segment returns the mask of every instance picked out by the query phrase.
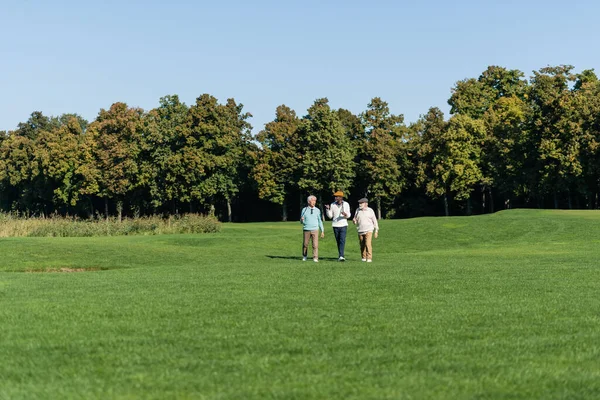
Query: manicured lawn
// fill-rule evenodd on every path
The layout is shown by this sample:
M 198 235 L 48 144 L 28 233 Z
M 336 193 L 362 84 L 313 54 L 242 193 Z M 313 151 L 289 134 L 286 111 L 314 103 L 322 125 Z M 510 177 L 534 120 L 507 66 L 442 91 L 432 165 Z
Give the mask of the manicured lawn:
M 338 263 L 330 222 L 326 222 L 326 238 L 321 242 L 320 263 L 301 262 L 301 226 L 297 223 L 226 224 L 218 234 L 92 238 L 0 238 L 0 399 L 598 399 L 600 393 L 600 211 L 548 211 L 516 210 L 483 216 L 381 221 L 381 237 L 374 241 L 374 263 L 361 263 L 354 228 L 349 228 L 347 263 Z M 89 268 L 88 272 L 23 272 Z

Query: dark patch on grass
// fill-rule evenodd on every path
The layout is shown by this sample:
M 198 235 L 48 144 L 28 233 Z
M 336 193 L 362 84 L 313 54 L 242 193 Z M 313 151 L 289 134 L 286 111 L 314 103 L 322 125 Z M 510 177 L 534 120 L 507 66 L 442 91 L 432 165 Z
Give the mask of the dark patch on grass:
M 87 272 L 94 272 L 106 270 L 110 268 L 100 268 L 96 267 L 88 268 L 81 268 L 63 267 L 58 268 L 42 268 L 28 269 L 17 271 L 11 271 L 14 272 L 37 273 L 66 273 Z

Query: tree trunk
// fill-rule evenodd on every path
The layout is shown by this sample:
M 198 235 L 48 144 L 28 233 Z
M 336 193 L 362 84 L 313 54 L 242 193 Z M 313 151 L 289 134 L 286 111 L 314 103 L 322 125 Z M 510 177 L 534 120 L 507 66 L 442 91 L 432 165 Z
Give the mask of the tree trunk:
M 228 222 L 232 222 L 232 214 L 231 203 L 230 199 L 228 199 L 226 200 L 227 204 Z
M 492 189 L 491 187 L 488 187 L 489 200 L 490 210 L 491 213 L 494 213 L 494 205 Z
M 381 204 L 381 200 L 378 196 L 376 199 L 377 211 L 377 219 L 380 220 L 381 220 L 382 216 Z
M 444 193 L 444 197 L 443 198 L 444 202 L 445 216 L 449 216 L 449 210 L 448 197 L 447 193 Z
M 107 222 L 109 218 L 108 205 L 108 199 L 107 197 L 103 198 L 105 199 L 105 215 Z
M 214 204 L 211 204 L 209 210 L 209 215 L 213 217 L 215 216 L 215 208 Z
M 286 222 L 288 220 L 287 207 L 287 203 L 284 199 L 282 206 L 282 221 Z
M 572 207 L 572 201 L 571 194 L 570 190 L 566 191 L 568 192 L 568 207 L 571 211 Z
M 468 216 L 472 215 L 472 206 L 471 199 L 470 196 L 467 200 L 467 214 Z
M 559 205 L 558 202 L 558 195 L 556 191 L 553 193 L 554 203 L 554 208 L 556 209 L 560 208 L 557 206 Z
M 94 218 L 94 214 L 95 212 L 93 202 L 91 198 L 89 197 L 88 197 L 90 209 L 90 213 L 89 218 L 90 219 Z
M 117 200 L 117 205 L 118 218 L 118 222 L 121 223 L 122 221 L 122 217 L 123 203 L 120 199 L 118 202 Z
M 486 212 L 486 188 L 487 187 L 483 186 L 481 191 L 482 193 L 482 214 L 485 214 Z

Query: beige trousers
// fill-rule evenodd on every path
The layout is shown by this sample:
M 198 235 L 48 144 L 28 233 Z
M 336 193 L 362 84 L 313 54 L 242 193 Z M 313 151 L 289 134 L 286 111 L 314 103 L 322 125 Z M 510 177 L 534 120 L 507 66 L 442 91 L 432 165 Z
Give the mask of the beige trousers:
M 369 260 L 372 259 L 372 240 L 373 232 L 367 232 L 365 233 L 359 233 L 359 240 L 361 252 L 361 258 Z
M 319 230 L 308 231 L 304 230 L 303 233 L 303 257 L 307 257 L 308 247 L 309 241 L 312 241 L 313 258 L 318 259 L 318 240 L 319 240 L 318 236 Z

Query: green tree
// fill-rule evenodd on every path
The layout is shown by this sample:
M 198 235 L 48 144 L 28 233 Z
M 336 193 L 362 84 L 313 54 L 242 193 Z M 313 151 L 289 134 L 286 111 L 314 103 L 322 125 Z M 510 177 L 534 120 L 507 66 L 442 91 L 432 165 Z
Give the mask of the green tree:
M 444 124 L 443 113 L 438 109 L 433 107 L 423 119 L 423 131 L 420 139 L 421 143 L 419 148 L 421 162 L 419 168 L 419 181 L 425 185 L 427 194 L 434 198 L 443 197 L 445 214 L 449 215 L 449 202 L 451 197 L 457 200 L 467 200 L 467 213 L 470 213 L 470 197 L 476 185 L 481 182 L 483 177 L 480 166 L 481 147 L 485 137 L 485 128 L 482 121 L 475 120 L 465 115 L 453 116 L 448 122 Z
M 249 146 L 251 138 L 251 125 L 246 121 L 252 115 L 243 112 L 243 104 L 238 104 L 232 99 L 228 99 L 227 103 L 223 105 L 218 104 L 217 99 L 207 94 L 203 94 L 190 109 L 188 122 L 191 129 L 190 144 L 201 150 L 205 156 L 201 163 L 204 173 L 204 179 L 192 190 L 192 196 L 204 203 L 213 213 L 216 202 L 224 201 L 227 207 L 228 220 L 232 221 L 231 200 L 235 197 L 244 178 L 240 176 L 240 169 Z
M 260 198 L 268 200 L 282 206 L 282 220 L 287 222 L 287 202 L 289 194 L 297 185 L 300 158 L 298 129 L 301 122 L 296 115 L 295 111 L 284 105 L 280 105 L 276 110 L 276 116 L 274 120 L 266 124 L 264 129 L 256 135 L 261 147 L 254 152 L 255 162 L 252 175 L 258 186 L 258 194 Z
M 499 99 L 503 97 L 510 97 L 515 96 L 522 99 L 526 93 L 527 81 L 523 79 L 524 74 L 518 70 L 508 70 L 505 68 L 497 66 L 490 66 L 476 79 L 471 78 L 457 82 L 454 88 L 452 88 L 452 94 L 448 102 L 451 107 L 450 114 L 459 114 L 466 115 L 472 118 L 478 119 L 482 118 L 485 112 Z
M 364 175 L 366 194 L 374 198 L 376 206 L 378 219 L 382 217 L 382 200 L 389 204 L 407 186 L 408 160 L 408 153 L 406 144 L 403 139 L 406 128 L 403 123 L 403 116 L 391 114 L 387 103 L 376 96 L 370 102 L 367 109 L 361 116 L 363 125 L 366 129 L 366 136 L 362 141 L 359 152 L 360 165 L 359 170 L 359 175 Z
M 0 157 L 1 161 L 0 168 L 0 180 L 4 181 L 4 187 L 14 209 L 31 213 L 37 213 L 48 214 L 52 207 L 52 191 L 47 188 L 44 177 L 40 172 L 39 160 L 36 155 L 37 151 L 37 139 L 40 134 L 58 127 L 58 120 L 47 117 L 37 111 L 32 113 L 27 121 L 18 124 L 18 128 L 3 140 Z
M 366 138 L 366 132 L 362 122 L 361 117 L 354 114 L 348 110 L 341 108 L 337 110 L 338 117 L 341 123 L 344 130 L 346 136 L 349 137 L 352 142 L 358 142 L 358 141 Z
M 324 194 L 329 195 L 338 189 L 348 193 L 352 186 L 352 182 L 355 176 L 355 150 L 340 121 L 338 113 L 331 109 L 326 98 L 316 100 L 308 110 L 308 115 L 302 119 L 299 129 L 300 144 L 299 146 L 301 175 L 298 184 L 299 189 L 308 193 L 315 193 L 320 200 Z
M 39 210 L 39 205 L 36 200 L 37 197 L 32 183 L 39 174 L 39 169 L 35 154 L 35 142 L 28 137 L 12 132 L 8 137 L 4 139 L 0 145 L 0 180 L 2 184 L 7 201 L 11 202 L 11 207 L 20 211 L 34 212 Z
M 528 146 L 528 122 L 530 118 L 528 103 L 515 96 L 500 98 L 491 108 L 487 110 L 483 118 L 486 128 L 486 137 L 482 157 L 482 167 L 484 188 L 488 191 L 491 211 L 494 211 L 492 188 L 497 188 L 504 198 L 505 206 L 510 207 L 512 197 L 516 195 L 527 195 L 528 186 L 525 174 L 527 163 L 531 155 L 531 150 Z M 485 208 L 485 194 L 484 196 L 484 210 Z
M 161 98 L 159 107 L 152 110 L 145 116 L 145 133 L 142 140 L 142 153 L 140 167 L 143 181 L 147 186 L 151 205 L 155 210 L 168 203 L 171 207 L 171 212 L 178 213 L 178 204 L 191 202 L 191 186 L 197 185 L 201 181 L 203 169 L 194 160 L 203 159 L 201 155 L 192 154 L 202 150 L 190 147 L 188 140 L 190 136 L 190 130 L 187 122 L 189 109 L 185 104 L 180 101 L 178 95 L 170 95 Z M 184 162 L 187 156 L 188 163 Z
M 86 124 L 85 120 L 69 114 L 58 119 L 61 126 L 37 134 L 36 147 L 36 158 L 40 169 L 40 173 L 44 180 L 44 185 L 47 190 L 52 192 L 55 206 L 64 206 L 67 210 L 71 207 L 76 206 L 79 200 L 83 178 L 79 170 L 82 162 L 81 147 L 83 128 Z
M 36 111 L 31 114 L 29 119 L 25 122 L 18 124 L 18 128 L 14 133 L 17 135 L 29 138 L 27 139 L 35 140 L 40 132 L 52 130 L 60 125 L 58 119 L 52 119 L 44 115 L 41 111 Z
M 101 109 L 97 118 L 89 126 L 85 135 L 83 160 L 87 162 L 80 170 L 85 177 L 86 182 L 82 185 L 82 194 L 96 194 L 105 200 L 105 214 L 108 219 L 109 213 L 109 200 L 116 201 L 118 219 L 122 219 L 123 203 L 126 197 L 139 183 L 139 157 L 143 132 L 143 110 L 139 108 L 130 108 L 124 103 L 113 103 L 109 110 Z
M 576 188 L 579 178 L 582 173 L 582 167 L 580 161 L 580 130 L 575 121 L 574 110 L 571 106 L 573 93 L 570 87 L 576 81 L 576 76 L 571 72 L 574 67 L 567 65 L 563 65 L 555 67 L 546 67 L 534 72 L 531 82 L 530 98 L 533 115 L 531 121 L 531 147 L 537 149 L 535 167 L 532 176 L 535 180 L 530 184 L 541 197 L 549 193 L 553 195 L 555 209 L 559 206 L 558 193 L 565 191 L 568 195 L 569 207 L 571 207 L 571 191 Z
M 577 75 L 572 97 L 571 108 L 575 111 L 574 121 L 577 125 L 580 132 L 580 157 L 582 169 L 580 184 L 580 191 L 585 197 L 588 208 L 597 208 L 600 206 L 598 196 L 600 189 L 600 82 L 592 70 L 586 70 Z

